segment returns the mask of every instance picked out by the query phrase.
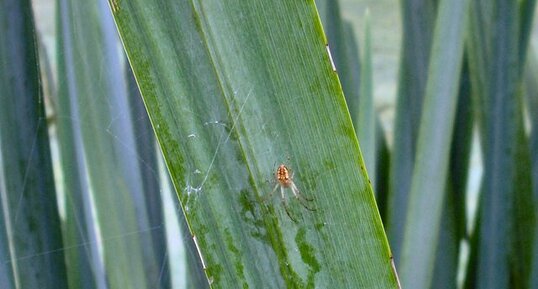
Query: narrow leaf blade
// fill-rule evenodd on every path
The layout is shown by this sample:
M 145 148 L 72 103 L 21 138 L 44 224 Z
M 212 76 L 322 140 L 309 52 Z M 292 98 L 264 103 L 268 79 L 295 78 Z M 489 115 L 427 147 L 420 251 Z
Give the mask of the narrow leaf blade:
M 401 263 L 402 281 L 404 288 L 430 288 L 432 284 L 433 272 L 441 221 L 441 216 L 448 175 L 450 149 L 458 96 L 463 54 L 465 20 L 454 24 L 453 19 L 466 19 L 468 0 L 461 1 L 441 0 L 436 23 L 432 51 L 429 74 L 419 135 L 416 158 L 408 207 Z
M 34 23 L 30 1 L 8 1 L 0 1 L 0 62 L 1 66 L 0 75 L 0 197 L 2 219 L 1 232 L 4 243 L 0 246 L 1 254 L 4 259 L 0 260 L 0 288 L 67 288 L 60 219 L 57 206 L 55 185 L 53 177 L 48 132 L 40 80 Z

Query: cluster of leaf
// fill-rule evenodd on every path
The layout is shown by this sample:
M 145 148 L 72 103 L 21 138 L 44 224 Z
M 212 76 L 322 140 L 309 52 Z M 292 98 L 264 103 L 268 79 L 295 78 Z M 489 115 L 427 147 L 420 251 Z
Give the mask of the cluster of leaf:
M 538 157 L 536 61 L 532 52 L 527 55 L 536 1 L 482 0 L 460 1 L 410 0 L 401 2 L 403 30 L 403 37 L 392 150 L 387 155 L 382 132 L 372 133 L 375 121 L 364 113 L 364 106 L 371 110 L 371 77 L 357 73 L 370 73 L 371 57 L 368 35 L 365 40 L 361 69 L 352 68 L 356 62 L 350 54 L 356 53 L 351 39 L 331 16 L 332 6 L 327 5 L 327 30 L 335 47 L 337 65 L 350 110 L 356 126 L 363 154 L 378 157 L 370 164 L 366 162 L 370 176 L 375 173 L 377 199 L 400 276 L 403 288 L 507 288 L 538 288 L 538 232 L 535 219 L 538 211 Z M 473 131 L 477 133 L 485 171 L 481 179 L 477 211 L 469 226 L 467 184 L 471 168 L 470 155 Z M 381 140 L 372 146 L 373 140 Z
M 170 273 L 161 191 L 165 192 L 160 184 L 158 160 L 153 133 L 134 80 L 125 77 L 131 73 L 120 57 L 116 30 L 107 3 L 103 1 L 57 1 L 57 35 L 55 63 L 51 65 L 45 51 L 39 49 L 30 1 L 0 1 L 1 48 L 0 123 L 0 199 L 2 204 L 0 218 L 0 288 L 171 288 Z M 44 72 L 45 93 L 51 97 L 44 99 L 39 68 Z M 51 158 L 51 148 L 60 154 Z
M 167 244 L 162 198 L 167 182 L 153 136 L 154 132 L 185 216 L 184 226 L 197 242 L 185 236 L 189 282 L 186 288 L 330 288 L 396 288 L 399 284 L 391 263 L 394 256 L 403 288 L 458 288 L 457 275 L 464 273 L 464 288 L 538 288 L 538 232 L 535 220 L 538 204 L 538 106 L 535 56 L 526 57 L 535 5 L 535 0 L 402 0 L 403 38 L 393 143 L 390 150 L 376 115 L 373 98 L 371 35 L 367 19 L 361 60 L 351 25 L 341 19 L 338 1 L 291 1 L 144 1 L 57 1 L 57 48 L 55 81 L 44 52 L 38 57 L 34 25 L 29 0 L 0 0 L 0 109 L 0 288 L 171 288 L 169 254 L 178 244 Z M 484 162 L 478 210 L 472 226 L 468 227 L 466 187 L 473 130 L 477 131 Z M 264 196 L 274 188 L 273 172 L 279 162 L 288 165 L 302 194 L 313 199 L 314 211 L 305 210 L 293 200 L 292 191 L 264 202 Z M 49 102 L 43 101 L 40 77 L 40 61 L 48 79 Z M 130 65 L 121 56 L 113 20 L 117 25 Z M 470 246 L 469 260 L 463 269 L 460 259 L 463 244 Z M 55 179 L 50 148 L 57 146 L 59 156 Z M 289 214 L 283 209 L 281 197 L 288 198 Z M 388 246 L 381 219 L 385 225 L 392 250 Z M 45 115 L 45 103 L 51 108 L 51 118 Z

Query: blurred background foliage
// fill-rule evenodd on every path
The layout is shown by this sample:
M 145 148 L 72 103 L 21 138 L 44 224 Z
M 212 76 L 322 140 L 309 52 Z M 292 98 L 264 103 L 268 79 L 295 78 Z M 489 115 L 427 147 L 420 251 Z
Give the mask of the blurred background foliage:
M 321 1 L 316 2 L 376 196 L 403 288 L 538 288 L 538 133 L 538 78 L 534 0 L 458 0 L 450 7 L 442 0 L 361 0 Z M 0 0 L 0 153 L 0 195 L 2 202 L 0 218 L 0 288 L 204 288 L 209 286 L 162 159 L 135 82 L 119 41 L 107 2 Z M 90 48 L 87 43 L 101 43 Z

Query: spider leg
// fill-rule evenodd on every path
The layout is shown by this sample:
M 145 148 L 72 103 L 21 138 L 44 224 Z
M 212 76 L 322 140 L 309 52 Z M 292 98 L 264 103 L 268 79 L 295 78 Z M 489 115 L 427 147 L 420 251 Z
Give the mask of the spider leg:
M 312 198 L 302 195 L 296 185 L 292 182 L 291 185 L 292 190 L 296 198 L 301 199 L 304 201 L 313 201 L 313 198 Z M 294 173 L 295 172 L 291 171 L 291 177 L 289 178 L 293 179 L 294 175 Z
M 294 183 L 292 181 L 291 186 L 291 187 L 295 197 L 304 201 L 313 201 L 313 198 L 309 197 L 303 195 Z
M 292 215 L 290 212 L 287 199 L 284 192 L 284 188 L 282 187 L 280 188 L 281 192 L 281 201 L 284 208 L 289 218 L 296 223 L 298 222 Z
M 302 195 L 296 185 L 292 182 L 291 184 L 291 188 L 295 198 L 297 199 L 302 206 L 311 211 L 316 211 L 316 209 L 311 207 L 309 207 L 311 206 L 307 203 L 313 201 L 313 198 L 308 198 Z
M 278 183 L 277 183 L 271 193 L 267 194 L 266 195 L 262 197 L 262 201 L 265 202 L 271 198 L 271 197 L 275 192 L 278 189 L 279 185 Z

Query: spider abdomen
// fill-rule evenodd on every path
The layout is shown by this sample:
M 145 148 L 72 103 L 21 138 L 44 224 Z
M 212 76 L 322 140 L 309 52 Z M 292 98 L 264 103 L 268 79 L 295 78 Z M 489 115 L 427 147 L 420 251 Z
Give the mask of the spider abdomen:
M 291 185 L 291 181 L 289 169 L 284 165 L 282 163 L 278 168 L 276 174 L 277 181 L 279 182 L 281 186 L 288 187 Z

